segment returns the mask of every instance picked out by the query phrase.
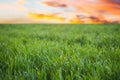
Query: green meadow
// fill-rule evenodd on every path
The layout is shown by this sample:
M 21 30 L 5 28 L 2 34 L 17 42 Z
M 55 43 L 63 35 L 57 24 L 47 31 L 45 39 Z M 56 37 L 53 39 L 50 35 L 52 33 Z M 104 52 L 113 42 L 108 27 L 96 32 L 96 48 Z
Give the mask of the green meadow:
M 81 25 L 61 24 L 0 24 L 0 80 L 120 80 L 120 24 L 109 24 L 97 25 L 87 24 Z

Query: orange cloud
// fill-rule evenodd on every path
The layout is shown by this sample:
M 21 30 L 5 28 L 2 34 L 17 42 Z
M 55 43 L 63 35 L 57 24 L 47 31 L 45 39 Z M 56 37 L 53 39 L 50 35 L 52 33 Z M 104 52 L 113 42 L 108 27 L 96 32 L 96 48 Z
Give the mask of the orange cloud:
M 120 19 L 120 1 L 116 0 L 83 0 L 85 1 L 81 0 L 75 0 L 77 1 L 69 0 L 50 0 L 47 2 L 45 2 L 43 3 L 49 6 L 56 7 L 56 8 L 59 7 L 64 4 L 66 6 L 64 7 L 71 6 L 77 10 L 74 12 L 70 12 L 72 13 L 77 16 L 76 14 L 74 14 L 75 12 L 79 14 L 77 15 L 82 14 L 80 13 L 84 14 L 82 15 L 87 14 L 86 18 L 82 19 L 75 17 L 74 16 L 72 20 L 69 20 L 74 23 L 79 23 L 83 22 L 88 23 L 106 23 L 110 22 L 109 23 L 117 21 L 118 22 L 120 22 L 119 17 Z M 93 16 L 94 18 L 95 19 L 88 17 L 89 16 Z M 63 12 L 63 14 L 65 13 L 67 12 Z M 85 19 L 86 21 L 86 22 L 84 21 Z M 109 18 L 110 17 L 112 18 Z

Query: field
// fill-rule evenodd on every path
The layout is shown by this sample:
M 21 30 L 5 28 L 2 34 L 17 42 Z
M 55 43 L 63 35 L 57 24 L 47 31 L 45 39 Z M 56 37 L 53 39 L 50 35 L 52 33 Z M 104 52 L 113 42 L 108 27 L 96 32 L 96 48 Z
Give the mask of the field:
M 83 25 L 55 24 L 5 24 L 1 24 L 0 27 L 0 80 L 120 80 L 120 24 L 109 24 L 97 25 L 87 24 Z

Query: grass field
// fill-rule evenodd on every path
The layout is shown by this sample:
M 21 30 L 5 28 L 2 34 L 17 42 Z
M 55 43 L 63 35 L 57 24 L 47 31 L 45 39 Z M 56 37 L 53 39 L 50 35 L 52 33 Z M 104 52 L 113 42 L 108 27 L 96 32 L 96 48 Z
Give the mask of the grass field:
M 96 25 L 89 24 L 83 25 L 71 25 L 45 24 L 47 25 L 41 24 L 42 25 L 36 24 L 27 24 L 29 25 L 21 24 L 15 24 L 11 25 L 7 24 L 1 24 L 0 27 L 0 80 L 120 80 L 120 24 L 116 24 Z

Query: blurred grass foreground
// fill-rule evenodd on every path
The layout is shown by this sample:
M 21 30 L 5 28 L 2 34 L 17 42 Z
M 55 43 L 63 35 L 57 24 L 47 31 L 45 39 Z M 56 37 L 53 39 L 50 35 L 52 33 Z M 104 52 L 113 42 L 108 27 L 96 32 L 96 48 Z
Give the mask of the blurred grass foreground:
M 93 24 L 80 25 L 48 24 L 10 24 L 12 25 L 6 24 L 1 24 L 0 27 L 0 80 L 120 80 L 120 24 L 92 25 Z

